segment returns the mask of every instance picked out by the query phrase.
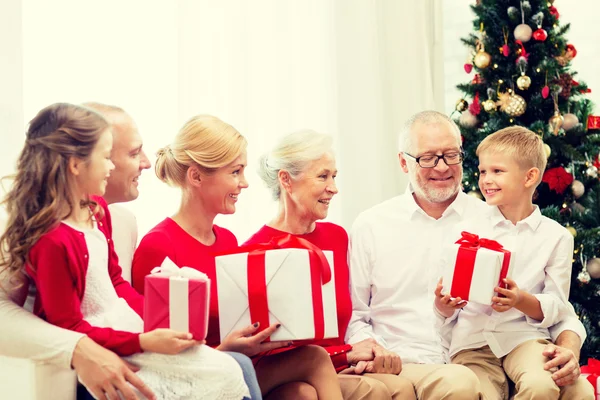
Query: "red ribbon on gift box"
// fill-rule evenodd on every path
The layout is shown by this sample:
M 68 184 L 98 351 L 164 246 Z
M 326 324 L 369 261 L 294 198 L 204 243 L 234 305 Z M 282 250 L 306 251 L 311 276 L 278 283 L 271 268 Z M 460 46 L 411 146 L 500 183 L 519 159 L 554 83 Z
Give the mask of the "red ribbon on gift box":
M 600 116 L 588 116 L 587 125 L 587 129 L 600 129 Z
M 588 374 L 587 378 L 589 382 L 593 385 L 596 391 L 598 391 L 598 380 L 600 376 L 600 361 L 595 359 L 590 358 L 587 365 L 581 367 L 579 371 L 583 374 Z
M 475 263 L 476 253 L 479 248 L 483 248 L 504 253 L 504 257 L 500 274 L 498 285 L 502 285 L 503 281 L 506 277 L 509 269 L 511 253 L 503 248 L 501 244 L 496 241 L 479 237 L 478 235 L 463 231 L 460 238 L 456 243 L 460 245 L 457 256 L 454 275 L 462 278 L 452 280 L 451 293 L 453 297 L 460 297 L 463 299 L 468 299 L 474 271 Z
M 305 239 L 299 238 L 293 235 L 288 234 L 280 237 L 273 238 L 270 242 L 243 246 L 230 251 L 217 254 L 220 255 L 248 252 L 247 272 L 249 308 L 251 321 L 260 323 L 259 332 L 269 327 L 269 313 L 265 261 L 265 253 L 269 250 L 291 248 L 304 249 L 309 252 L 313 313 L 315 332 L 315 339 L 323 339 L 325 331 L 322 291 L 321 286 L 331 281 L 331 269 L 327 260 L 321 249 Z

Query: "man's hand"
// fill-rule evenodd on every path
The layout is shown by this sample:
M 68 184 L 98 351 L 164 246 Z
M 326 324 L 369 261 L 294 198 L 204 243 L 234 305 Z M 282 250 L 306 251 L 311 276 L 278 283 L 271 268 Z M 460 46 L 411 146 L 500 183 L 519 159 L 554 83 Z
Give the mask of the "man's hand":
M 464 301 L 459 297 L 452 299 L 449 294 L 442 294 L 443 285 L 442 284 L 442 278 L 440 278 L 437 284 L 435 292 L 435 298 L 434 303 L 437 309 L 441 314 L 447 318 L 451 317 L 454 314 L 455 310 L 464 308 L 467 304 L 467 301 Z
M 253 336 L 254 332 L 260 327 L 258 322 L 247 327 L 231 333 L 225 337 L 217 349 L 223 351 L 229 351 L 242 353 L 250 357 L 263 352 L 292 345 L 292 342 L 286 341 L 264 342 L 267 338 L 273 334 L 280 326 L 279 324 L 270 326 L 263 331 Z
M 151 400 L 157 399 L 152 392 L 139 378 L 135 373 L 137 368 L 125 362 L 114 353 L 100 346 L 88 337 L 84 337 L 78 343 L 74 351 L 72 361 L 72 365 L 79 377 L 80 381 L 95 398 L 100 400 L 119 399 L 118 390 L 121 394 L 123 399 L 128 400 L 139 400 L 131 387 L 130 384 L 146 397 Z
M 505 312 L 509 310 L 514 307 L 517 308 L 522 298 L 521 293 L 515 281 L 507 277 L 504 281 L 506 285 L 506 288 L 497 287 L 495 290 L 498 294 L 505 297 L 495 296 L 492 299 L 492 307 L 495 311 L 500 312 Z
M 543 355 L 551 359 L 543 365 L 545 370 L 550 370 L 557 369 L 552 375 L 553 379 L 558 386 L 566 386 L 575 382 L 580 377 L 580 369 L 578 360 L 574 353 L 569 349 L 552 344 L 547 344 L 543 351 Z
M 361 361 L 370 361 L 374 359 L 374 347 L 377 346 L 377 342 L 373 339 L 366 339 L 352 345 L 352 350 L 346 353 L 347 359 L 349 364 L 354 365 Z

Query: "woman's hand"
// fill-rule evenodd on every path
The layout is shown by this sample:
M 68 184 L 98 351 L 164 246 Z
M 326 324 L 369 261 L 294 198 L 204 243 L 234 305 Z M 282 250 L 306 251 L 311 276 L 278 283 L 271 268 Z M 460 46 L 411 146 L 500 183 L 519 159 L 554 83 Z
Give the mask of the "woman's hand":
M 263 342 L 281 326 L 280 324 L 270 326 L 263 331 L 253 336 L 251 335 L 258 329 L 260 324 L 258 322 L 254 324 L 242 329 L 233 332 L 226 336 L 222 342 L 217 348 L 217 350 L 239 352 L 251 357 L 259 353 L 283 347 L 289 346 L 293 343 L 289 341 Z
M 203 344 L 204 342 L 194 340 L 192 333 L 179 332 L 168 329 L 157 329 L 139 335 L 141 350 L 164 354 L 177 354 L 196 345 Z

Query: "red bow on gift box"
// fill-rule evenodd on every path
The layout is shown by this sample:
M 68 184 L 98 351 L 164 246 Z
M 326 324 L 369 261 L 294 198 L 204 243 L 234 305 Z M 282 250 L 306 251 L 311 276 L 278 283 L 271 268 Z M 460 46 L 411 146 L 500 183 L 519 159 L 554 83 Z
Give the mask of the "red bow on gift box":
M 598 380 L 600 376 L 600 361 L 595 359 L 590 358 L 587 365 L 581 367 L 580 370 L 582 374 L 588 374 L 587 379 L 594 387 L 597 391 Z
M 455 270 L 455 275 L 465 277 L 465 279 L 453 279 L 452 282 L 451 292 L 453 297 L 460 297 L 466 300 L 469 296 L 475 265 L 476 252 L 478 248 L 483 248 L 504 253 L 504 255 L 498 285 L 504 285 L 503 279 L 507 276 L 510 264 L 510 252 L 504 249 L 500 243 L 494 240 L 481 238 L 478 235 L 463 231 L 460 239 L 455 243 L 461 245 L 457 255 L 457 260 Z
M 259 332 L 269 327 L 269 310 L 267 292 L 265 253 L 269 250 L 292 248 L 307 250 L 309 254 L 314 323 L 315 327 L 315 339 L 322 339 L 325 335 L 325 320 L 323 306 L 322 290 L 321 286 L 331 281 L 332 277 L 331 269 L 327 260 L 321 249 L 306 240 L 290 234 L 274 238 L 269 242 L 244 246 L 228 251 L 219 253 L 214 255 L 223 255 L 243 253 L 248 253 L 247 269 L 249 310 L 252 321 L 260 322 Z

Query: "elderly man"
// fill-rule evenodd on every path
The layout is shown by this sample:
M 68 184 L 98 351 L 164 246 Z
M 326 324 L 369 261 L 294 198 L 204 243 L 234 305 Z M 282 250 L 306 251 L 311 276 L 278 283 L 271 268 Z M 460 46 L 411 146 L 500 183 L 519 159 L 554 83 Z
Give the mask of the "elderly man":
M 350 260 L 353 303 L 353 313 L 347 335 L 347 342 L 353 343 L 369 338 L 401 357 L 403 365 L 401 375 L 412 381 L 419 399 L 478 399 L 480 395 L 479 382 L 473 373 L 465 366 L 448 364 L 436 325 L 437 316 L 433 309 L 434 293 L 438 279 L 436 265 L 442 245 L 448 241 L 446 234 L 451 227 L 467 218 L 477 217 L 486 207 L 485 203 L 462 192 L 462 153 L 460 132 L 455 123 L 443 114 L 433 111 L 426 111 L 414 115 L 407 123 L 399 138 L 399 157 L 401 168 L 409 177 L 409 185 L 406 193 L 386 201 L 362 213 L 356 220 L 351 233 Z M 573 312 L 571 317 L 550 329 L 550 333 L 556 344 L 547 346 L 543 354 L 550 359 L 544 368 L 560 368 L 552 375 L 558 386 L 570 386 L 563 391 L 564 398 L 585 398 L 588 388 L 585 384 L 575 384 L 579 376 L 578 354 L 582 342 L 585 338 L 585 330 Z

